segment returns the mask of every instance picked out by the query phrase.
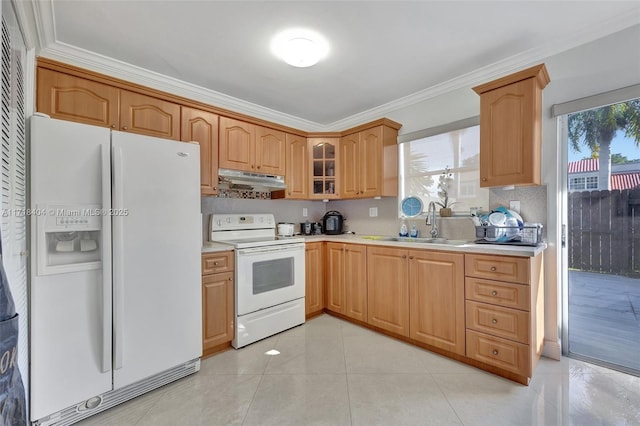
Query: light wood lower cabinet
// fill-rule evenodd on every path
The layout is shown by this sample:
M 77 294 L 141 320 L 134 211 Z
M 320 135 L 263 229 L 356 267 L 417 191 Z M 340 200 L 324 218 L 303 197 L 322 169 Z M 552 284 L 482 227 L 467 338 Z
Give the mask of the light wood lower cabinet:
M 464 254 L 429 251 L 420 251 L 414 250 L 409 252 L 410 337 L 420 342 L 461 355 L 465 355 L 465 325 L 464 272 Z
M 203 356 L 211 355 L 230 346 L 234 332 L 234 267 L 234 252 L 219 252 L 202 254 L 202 294 L 203 330 Z
M 326 246 L 325 258 L 326 270 L 326 311 L 357 320 L 388 334 L 524 384 L 528 384 L 542 351 L 544 334 L 543 254 L 532 257 L 475 254 L 428 250 L 415 250 L 379 245 L 363 245 L 328 242 Z
M 524 384 L 531 377 L 542 351 L 544 335 L 543 302 L 544 297 L 542 277 L 542 255 L 526 258 L 520 257 L 472 254 L 467 254 L 465 258 L 466 318 L 466 357 L 515 373 Z
M 324 257 L 323 242 L 305 243 L 305 313 L 307 318 L 320 314 L 324 308 Z
M 367 322 L 367 293 L 366 246 L 354 244 L 332 243 L 327 243 L 326 247 L 327 275 L 327 288 L 326 309 L 363 322 Z
M 409 336 L 409 287 L 408 264 L 408 250 L 385 247 L 376 247 L 368 246 L 367 251 L 368 276 L 367 291 L 368 312 L 367 321 L 370 325 L 404 336 Z

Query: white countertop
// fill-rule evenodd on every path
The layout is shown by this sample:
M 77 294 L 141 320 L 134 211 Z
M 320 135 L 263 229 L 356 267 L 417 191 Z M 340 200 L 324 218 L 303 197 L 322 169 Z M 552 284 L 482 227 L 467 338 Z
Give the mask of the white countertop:
M 546 243 L 534 247 L 530 246 L 501 245 L 495 244 L 477 244 L 472 242 L 462 245 L 454 245 L 430 243 L 395 241 L 388 241 L 366 238 L 363 236 L 353 234 L 331 235 L 323 235 L 319 235 L 303 236 L 306 242 L 339 242 L 357 244 L 385 246 L 414 249 L 446 251 L 468 253 L 491 254 L 527 257 L 533 257 L 543 252 L 547 248 Z M 203 242 L 202 253 L 209 253 L 235 250 L 233 246 L 221 243 Z
M 203 244 L 202 249 L 202 253 L 207 253 L 227 251 L 233 251 L 234 249 L 233 245 L 205 241 Z
M 487 244 L 477 244 L 472 242 L 462 245 L 453 245 L 430 243 L 409 242 L 397 241 L 388 241 L 364 238 L 367 237 L 353 234 L 344 234 L 342 235 L 319 235 L 305 236 L 305 242 L 323 242 L 321 241 L 385 246 L 407 248 L 469 253 L 488 254 L 507 255 L 511 256 L 534 257 L 542 252 L 547 248 L 546 243 L 536 246 L 521 246 L 509 245 Z

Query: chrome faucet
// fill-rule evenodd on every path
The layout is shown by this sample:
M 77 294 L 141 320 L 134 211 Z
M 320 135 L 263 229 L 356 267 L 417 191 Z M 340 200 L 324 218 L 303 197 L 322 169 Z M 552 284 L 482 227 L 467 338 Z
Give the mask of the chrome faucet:
M 435 202 L 431 201 L 428 206 L 426 222 L 427 225 L 431 225 L 431 237 L 435 239 L 438 235 L 438 231 L 436 215 L 436 206 Z

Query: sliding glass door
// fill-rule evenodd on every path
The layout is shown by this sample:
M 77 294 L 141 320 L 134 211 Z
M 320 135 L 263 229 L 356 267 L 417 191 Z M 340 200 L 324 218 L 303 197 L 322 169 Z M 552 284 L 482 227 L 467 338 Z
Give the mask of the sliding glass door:
M 563 352 L 567 355 L 640 375 L 640 98 L 626 102 L 570 114 L 562 119 L 567 146 L 566 203 L 566 222 L 563 233 L 565 248 L 564 293 L 567 299 L 564 304 Z

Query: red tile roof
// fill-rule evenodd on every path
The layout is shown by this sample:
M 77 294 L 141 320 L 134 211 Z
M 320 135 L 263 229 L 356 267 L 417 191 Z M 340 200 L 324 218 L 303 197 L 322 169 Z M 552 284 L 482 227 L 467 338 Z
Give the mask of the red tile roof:
M 632 189 L 640 187 L 640 171 L 632 172 L 612 173 L 610 178 L 611 180 L 611 189 L 615 190 Z M 577 173 L 582 173 L 595 172 L 599 171 L 599 164 L 598 159 L 585 159 L 568 163 L 568 174 Z

